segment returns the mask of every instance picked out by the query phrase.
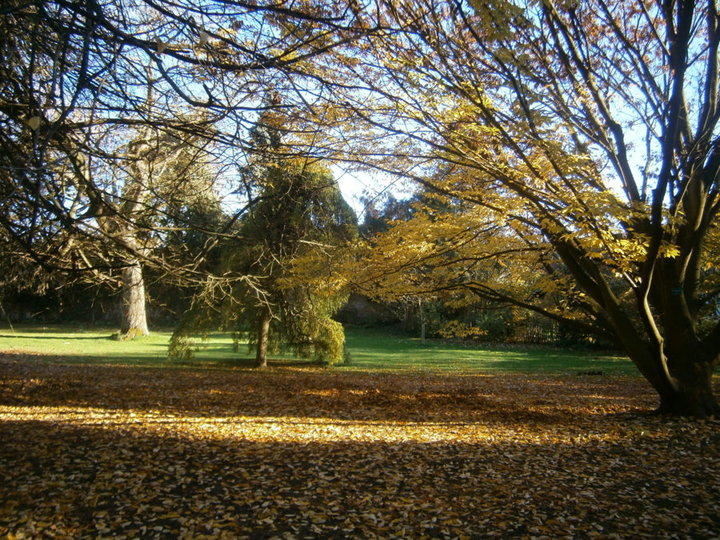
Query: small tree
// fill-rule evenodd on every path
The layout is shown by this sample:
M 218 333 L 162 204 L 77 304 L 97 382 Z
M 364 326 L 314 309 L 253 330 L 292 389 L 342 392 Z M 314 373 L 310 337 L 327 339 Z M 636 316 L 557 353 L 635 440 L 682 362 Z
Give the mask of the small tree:
M 342 197 L 337 182 L 328 169 L 316 163 L 281 154 L 279 120 L 266 113 L 253 131 L 254 150 L 251 162 L 244 170 L 246 185 L 258 185 L 257 192 L 239 226 L 239 230 L 222 247 L 222 260 L 216 273 L 209 278 L 193 309 L 174 336 L 170 351 L 177 351 L 186 334 L 196 330 L 221 325 L 247 337 L 250 346 L 255 348 L 257 367 L 266 367 L 268 351 L 285 344 L 302 356 L 313 354 L 317 361 L 334 364 L 342 360 L 344 339 L 342 326 L 330 318 L 346 301 L 342 280 L 338 276 L 340 259 L 344 257 L 347 246 L 357 235 L 356 215 Z
M 356 233 L 356 220 L 352 211 L 342 198 L 336 181 L 327 169 L 305 163 L 280 162 L 267 167 L 264 187 L 258 200 L 243 223 L 240 236 L 242 244 L 229 251 L 225 263 L 230 267 L 256 277 L 258 285 L 254 292 L 244 291 L 243 308 L 237 321 L 255 327 L 252 331 L 259 366 L 266 365 L 268 344 L 272 328 L 276 341 L 289 343 L 300 354 L 313 349 L 318 360 L 334 363 L 341 359 L 343 337 L 341 327 L 329 318 L 341 307 L 346 297 L 318 284 L 332 272 L 332 259 Z M 323 270 L 314 264 L 319 259 L 331 264 Z M 312 266 L 319 274 L 313 276 L 304 266 Z

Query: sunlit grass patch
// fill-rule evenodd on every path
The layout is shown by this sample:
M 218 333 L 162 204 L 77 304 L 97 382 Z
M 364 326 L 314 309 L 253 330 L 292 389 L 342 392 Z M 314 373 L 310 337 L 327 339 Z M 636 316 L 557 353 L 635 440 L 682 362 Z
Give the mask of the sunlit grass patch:
M 636 374 L 633 365 L 623 356 L 600 352 L 543 347 L 472 345 L 430 339 L 424 340 L 378 329 L 351 328 L 346 329 L 347 348 L 351 359 L 349 364 L 339 366 L 341 370 L 362 371 L 398 371 L 405 372 L 424 371 L 450 373 L 519 372 L 571 373 L 589 375 Z M 172 332 L 165 330 L 154 331 L 148 336 L 129 341 L 112 340 L 114 330 L 110 328 L 88 328 L 64 326 L 19 326 L 13 330 L 7 329 L 0 330 L 0 351 L 13 354 L 36 354 L 51 357 L 60 357 L 67 362 L 111 364 L 125 364 L 162 367 L 203 367 L 219 369 L 252 368 L 254 363 L 253 355 L 242 342 L 236 351 L 231 335 L 218 332 L 192 338 L 193 357 L 188 361 L 172 361 L 167 359 L 167 347 Z M 271 355 L 271 367 L 312 366 L 308 360 L 295 358 L 290 352 Z
M 564 349 L 556 347 L 512 345 L 454 343 L 443 340 L 423 340 L 398 334 L 389 334 L 377 329 L 367 329 L 351 328 L 346 331 L 348 345 L 351 355 L 350 369 L 388 370 L 427 370 L 453 373 L 476 372 L 545 372 L 591 374 L 634 374 L 637 370 L 623 354 L 579 349 Z
M 125 341 L 113 339 L 116 328 L 60 326 L 21 325 L 12 329 L 0 329 L 0 351 L 13 354 L 32 354 L 53 357 L 62 357 L 66 362 L 112 364 L 135 364 L 145 366 L 168 367 L 198 366 L 215 367 L 249 367 L 253 365 L 252 354 L 243 343 L 236 351 L 230 334 L 218 332 L 192 338 L 193 357 L 190 362 L 182 362 L 172 361 L 167 358 L 168 345 L 172 332 L 166 329 L 152 331 L 150 335 Z M 292 357 L 287 355 L 277 355 L 278 360 L 286 360 Z

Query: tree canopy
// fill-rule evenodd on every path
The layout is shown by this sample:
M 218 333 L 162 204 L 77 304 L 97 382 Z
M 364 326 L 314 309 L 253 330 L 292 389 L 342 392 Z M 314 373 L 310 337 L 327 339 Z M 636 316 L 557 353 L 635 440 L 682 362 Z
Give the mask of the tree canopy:
M 2 64 L 0 68 L 0 138 L 2 186 L 1 224 L 12 240 L 39 263 L 66 271 L 83 271 L 101 266 L 117 266 L 116 261 L 86 260 L 77 253 L 83 239 L 93 244 L 96 252 L 99 241 L 164 270 L 194 280 L 193 266 L 140 252 L 131 245 L 108 236 L 97 221 L 97 215 L 115 215 L 118 196 L 128 205 L 146 206 L 147 189 L 124 190 L 124 179 L 117 171 L 131 172 L 139 164 L 137 152 L 169 157 L 179 142 L 206 154 L 204 160 L 213 165 L 213 184 L 222 192 L 244 190 L 234 169 L 247 161 L 249 131 L 263 111 L 278 106 L 261 100 L 265 92 L 292 89 L 310 76 L 305 65 L 356 32 L 353 12 L 312 2 L 297 5 L 183 1 L 174 4 L 117 0 L 98 4 L 53 2 L 29 4 L 13 0 L 3 8 L 0 29 Z M 154 134 L 154 148 L 142 148 L 137 133 Z M 180 214 L 172 222 L 182 228 Z M 167 195 L 154 189 L 154 196 Z M 281 107 L 292 108 L 292 101 Z
M 346 106 L 356 120 L 352 130 L 374 134 L 379 144 L 367 145 L 368 135 L 357 141 L 351 158 L 415 179 L 465 207 L 456 217 L 459 230 L 465 224 L 468 237 L 501 226 L 475 258 L 501 262 L 511 249 L 515 261 L 522 251 L 529 271 L 547 276 L 573 309 L 551 313 L 606 335 L 618 341 L 661 396 L 661 410 L 705 415 L 719 410 L 709 382 L 720 352 L 720 324 L 717 318 L 717 253 L 707 249 L 717 233 L 720 157 L 718 87 L 719 14 L 715 2 L 481 2 L 397 0 L 377 3 L 377 10 L 365 12 L 367 26 L 382 28 L 365 36 L 348 57 L 338 81 L 353 81 L 364 90 L 347 92 L 339 82 L 331 99 Z M 525 293 L 518 295 L 495 283 L 470 279 L 464 285 L 480 297 L 509 299 L 533 309 L 542 308 Z M 416 239 L 427 229 L 416 223 Z M 462 283 L 459 275 L 447 276 L 452 283 Z
M 221 259 L 218 268 L 214 269 L 185 322 L 175 336 L 174 355 L 185 334 L 212 327 L 221 326 L 248 338 L 249 344 L 256 349 L 257 366 L 267 366 L 268 349 L 287 345 L 297 353 L 325 363 L 342 362 L 344 339 L 342 325 L 330 319 L 347 298 L 339 263 L 345 259 L 351 242 L 357 236 L 357 219 L 344 200 L 330 171 L 316 164 L 280 161 L 262 166 L 256 172 L 262 175 L 261 187 L 257 198 L 239 225 L 237 233 L 223 243 Z M 226 285 L 218 287 L 218 280 L 225 281 Z

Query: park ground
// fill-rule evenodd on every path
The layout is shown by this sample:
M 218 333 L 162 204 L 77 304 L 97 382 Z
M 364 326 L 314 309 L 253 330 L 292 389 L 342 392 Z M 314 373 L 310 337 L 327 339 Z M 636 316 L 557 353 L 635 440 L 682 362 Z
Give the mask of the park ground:
M 648 414 L 657 403 L 650 387 L 617 357 L 568 351 L 474 348 L 396 338 L 386 341 L 362 331 L 350 335 L 351 365 L 327 369 L 281 360 L 260 372 L 222 355 L 220 342 L 207 341 L 194 362 L 173 365 L 152 352 L 161 335 L 138 345 L 113 342 L 97 334 L 38 330 L 1 333 L 0 347 L 0 535 L 9 538 L 479 538 L 483 537 L 528 538 L 711 538 L 720 536 L 720 421 L 665 418 Z

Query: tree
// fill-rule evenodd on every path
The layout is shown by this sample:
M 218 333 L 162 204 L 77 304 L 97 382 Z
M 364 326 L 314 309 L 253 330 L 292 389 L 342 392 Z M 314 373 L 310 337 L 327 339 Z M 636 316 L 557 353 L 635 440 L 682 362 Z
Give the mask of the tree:
M 291 122 L 282 113 L 266 110 L 251 131 L 252 152 L 242 171 L 248 191 L 247 212 L 241 218 L 236 232 L 223 243 L 221 261 L 202 291 L 195 312 L 191 313 L 175 334 L 170 356 L 183 353 L 181 345 L 185 334 L 215 325 L 222 325 L 248 337 L 249 344 L 255 347 L 257 367 L 266 367 L 269 346 L 290 345 L 298 354 L 307 355 L 312 351 L 317 361 L 336 363 L 342 360 L 344 337 L 342 326 L 330 318 L 347 299 L 343 280 L 338 274 L 339 263 L 346 257 L 345 250 L 357 235 L 357 217 L 342 197 L 336 180 L 328 169 L 313 161 L 293 155 L 292 147 L 283 143 Z M 274 92 L 266 100 L 280 103 L 281 97 Z
M 504 217 L 483 206 L 453 199 L 443 193 L 424 193 L 412 203 L 414 208 L 407 219 L 393 221 L 383 230 L 378 230 L 363 247 L 358 256 L 357 266 L 352 273 L 354 286 L 365 294 L 378 299 L 435 306 L 429 318 L 433 331 L 447 337 L 501 340 L 512 339 L 523 329 L 517 327 L 531 322 L 533 312 L 578 335 L 600 337 L 603 343 L 613 342 L 613 337 L 598 327 L 590 325 L 582 310 L 582 298 L 548 243 L 527 245 L 528 231 L 518 234 L 517 224 L 512 228 Z
M 297 353 L 304 356 L 312 353 L 317 361 L 336 363 L 342 360 L 344 339 L 342 326 L 330 318 L 347 299 L 343 279 L 338 276 L 339 265 L 349 244 L 357 234 L 356 219 L 352 210 L 343 199 L 336 182 L 329 170 L 308 162 L 283 161 L 262 166 L 263 186 L 256 200 L 240 225 L 236 236 L 223 244 L 220 267 L 210 276 L 206 288 L 196 302 L 194 310 L 175 334 L 171 353 L 188 333 L 221 325 L 249 338 L 249 344 L 255 348 L 257 367 L 266 367 L 268 350 L 286 343 Z M 219 282 L 226 284 L 218 289 Z
M 57 274 L 63 271 L 70 280 L 101 283 L 120 290 L 120 334 L 123 339 L 148 334 L 143 267 L 147 261 L 152 266 L 170 268 L 175 263 L 186 264 L 180 253 L 173 254 L 162 248 L 169 230 L 187 227 L 180 216 L 172 216 L 181 205 L 215 197 L 214 177 L 206 142 L 173 130 L 147 126 L 131 130 L 124 126 L 106 126 L 100 134 L 89 128 L 88 133 L 102 157 L 86 154 L 79 148 L 72 152 L 74 140 L 66 140 L 61 147 L 49 146 L 44 152 L 59 159 L 44 167 L 47 184 L 62 191 L 51 194 L 53 205 L 62 205 L 63 219 L 53 212 L 40 214 L 30 192 L 20 184 L 5 201 L 7 225 L 15 242 L 23 241 L 26 254 Z M 194 120 L 188 118 L 186 125 L 191 126 Z
M 376 9 L 364 12 L 367 27 L 383 26 L 337 60 L 333 99 L 355 115 L 354 132 L 374 132 L 381 142 L 368 149 L 366 135 L 352 158 L 415 179 L 460 201 L 492 211 L 508 237 L 529 252 L 541 253 L 533 267 L 572 290 L 575 306 L 568 323 L 580 312 L 587 328 L 615 338 L 659 395 L 661 412 L 705 416 L 720 412 L 712 387 L 712 373 L 720 358 L 720 323 L 717 318 L 717 254 L 710 250 L 709 237 L 715 235 L 720 199 L 720 157 L 718 83 L 720 24 L 717 2 L 552 2 L 463 2 L 459 0 L 379 1 Z M 501 290 L 494 283 L 469 283 L 468 288 L 485 298 L 511 297 L 534 310 L 538 304 Z M 500 249 L 487 260 L 501 261 L 504 249 Z M 350 80 L 363 91 L 343 89 Z
M 342 306 L 347 297 L 343 290 L 337 291 L 331 282 L 321 285 L 322 281 L 333 277 L 333 269 L 356 234 L 356 219 L 352 210 L 343 199 L 337 184 L 329 170 L 308 163 L 294 164 L 282 163 L 267 167 L 265 185 L 258 202 L 251 210 L 243 224 L 241 236 L 247 243 L 245 249 L 239 252 L 240 265 L 249 263 L 246 274 L 257 276 L 262 294 L 251 299 L 257 323 L 256 345 L 258 366 L 265 366 L 271 322 L 277 321 L 276 332 L 300 352 L 309 347 L 314 348 L 316 359 L 334 363 L 341 361 L 344 341 L 342 327 L 329 318 Z
M 120 335 L 127 338 L 148 334 L 145 282 L 143 275 L 143 262 L 153 256 L 163 245 L 167 248 L 166 230 L 187 228 L 191 223 L 182 219 L 180 205 L 195 206 L 217 198 L 214 188 L 214 177 L 207 149 L 202 146 L 208 143 L 187 137 L 180 138 L 172 132 L 145 127 L 135 133 L 117 155 L 124 155 L 126 167 L 118 167 L 116 163 L 107 173 L 111 182 L 105 189 L 102 200 L 105 210 L 95 217 L 101 237 L 98 243 L 107 245 L 107 240 L 113 240 L 121 249 L 110 250 L 113 255 L 107 262 L 109 268 L 119 268 L 121 295 L 121 322 Z M 164 256 L 172 261 L 180 261 L 182 256 L 174 256 L 165 249 Z M 101 181 L 91 180 L 96 186 Z M 202 253 L 199 248 L 194 255 Z
M 0 225 L 11 240 L 39 265 L 70 273 L 103 276 L 123 274 L 127 306 L 142 306 L 141 265 L 185 283 L 199 283 L 203 278 L 197 271 L 203 252 L 187 258 L 168 257 L 168 251 L 149 248 L 169 231 L 156 230 L 159 220 L 148 220 L 149 210 L 162 208 L 163 213 L 177 205 L 164 204 L 147 174 L 170 163 L 182 145 L 198 148 L 211 147 L 218 172 L 242 161 L 248 131 L 262 106 L 258 97 L 268 88 L 303 86 L 311 59 L 359 33 L 352 11 L 339 11 L 315 2 L 286 2 L 256 3 L 182 0 L 169 6 L 143 1 L 128 4 L 118 0 L 103 3 L 42 1 L 30 4 L 12 0 L 1 8 L 0 33 Z M 128 309 L 137 313 L 123 324 L 123 330 L 146 331 L 141 309 Z M 221 237 L 226 226 L 222 224 L 217 231 L 202 231 Z M 244 186 L 222 186 L 225 193 Z M 168 220 L 180 224 L 183 215 Z M 211 180 L 227 180 L 219 175 Z

